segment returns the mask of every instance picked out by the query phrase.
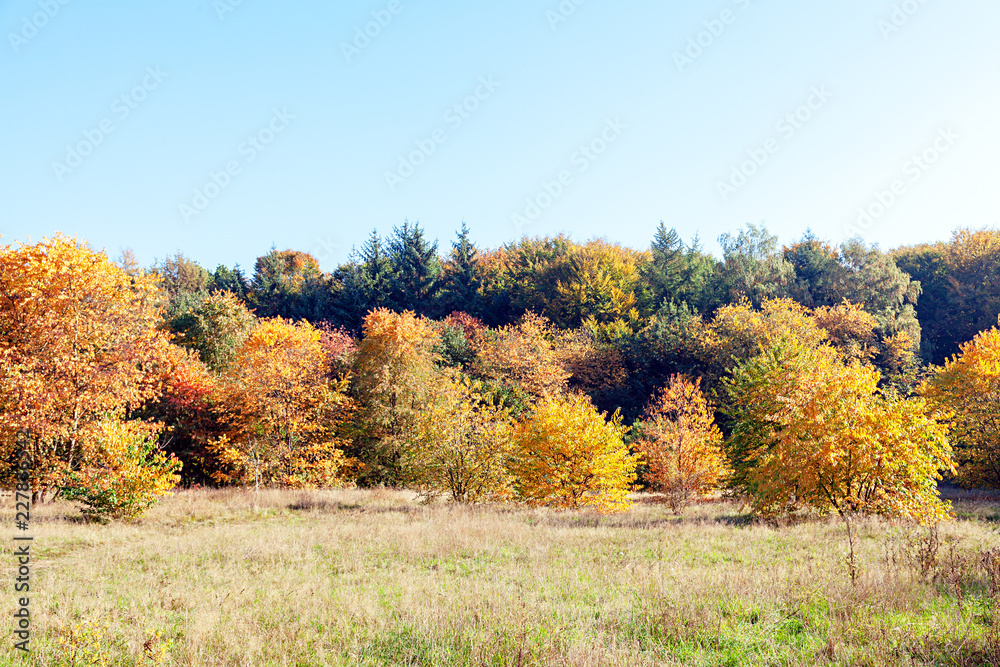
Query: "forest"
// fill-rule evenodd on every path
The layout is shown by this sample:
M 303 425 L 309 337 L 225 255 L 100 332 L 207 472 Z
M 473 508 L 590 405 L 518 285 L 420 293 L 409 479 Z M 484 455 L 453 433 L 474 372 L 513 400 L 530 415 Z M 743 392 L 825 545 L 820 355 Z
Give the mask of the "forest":
M 516 502 L 531 506 L 622 511 L 638 489 L 655 493 L 676 512 L 711 493 L 731 493 L 763 518 L 813 512 L 849 518 L 863 513 L 935 522 L 950 511 L 936 494 L 939 479 L 979 489 L 1000 483 L 1000 329 L 1000 231 L 959 229 L 946 242 L 884 250 L 856 238 L 836 247 L 808 232 L 784 247 L 764 226 L 750 225 L 720 238 L 721 259 L 660 222 L 647 249 L 635 250 L 601 238 L 582 243 L 563 236 L 520 239 L 495 249 L 478 248 L 464 223 L 447 249 L 428 238 L 419 224 L 405 222 L 384 236 L 375 231 L 331 274 L 306 252 L 270 249 L 247 272 L 238 266 L 209 269 L 178 253 L 143 268 L 128 250 L 115 259 L 67 236 L 0 246 L 0 437 L 5 485 L 13 487 L 21 455 L 31 457 L 30 489 L 37 500 L 56 497 L 80 502 L 95 519 L 138 517 L 174 487 L 291 488 L 393 487 L 459 503 Z

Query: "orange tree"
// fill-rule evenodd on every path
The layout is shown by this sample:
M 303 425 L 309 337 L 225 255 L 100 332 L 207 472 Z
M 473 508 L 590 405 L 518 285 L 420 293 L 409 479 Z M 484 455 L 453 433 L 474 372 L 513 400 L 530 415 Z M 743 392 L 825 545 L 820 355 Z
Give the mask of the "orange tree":
M 29 434 L 26 440 L 34 465 L 32 486 L 44 496 L 47 489 L 59 486 L 70 472 L 98 457 L 99 425 L 108 415 L 123 416 L 157 394 L 156 369 L 168 346 L 166 335 L 158 329 L 157 278 L 147 274 L 130 275 L 110 261 L 104 253 L 95 252 L 79 241 L 59 236 L 29 245 L 0 246 L 0 445 L 5 463 L 13 460 L 18 432 Z
M 647 471 L 645 478 L 651 489 L 663 494 L 668 505 L 677 513 L 697 496 L 704 495 L 719 488 L 727 473 L 727 461 L 722 446 L 723 435 L 714 422 L 714 407 L 704 397 L 700 389 L 700 380 L 692 381 L 684 376 L 673 376 L 647 409 L 643 419 L 632 426 L 635 437 L 633 444 L 642 455 Z
M 940 408 L 954 413 L 956 447 L 959 466 L 958 477 L 963 484 L 970 486 L 1000 486 L 1000 329 L 993 328 L 979 334 L 971 341 L 963 345 L 960 353 L 935 370 L 933 377 L 922 388 L 923 395 Z
M 556 346 L 557 332 L 546 318 L 527 312 L 517 324 L 483 332 L 473 339 L 473 345 L 477 354 L 472 370 L 473 374 L 498 389 L 495 393 L 514 409 L 515 414 L 523 414 L 532 402 L 542 397 L 564 391 L 570 374 L 565 369 Z
M 835 349 L 827 345 L 814 346 L 787 336 L 756 356 L 738 366 L 726 383 L 734 429 L 726 447 L 734 469 L 733 484 L 759 515 L 774 516 L 804 509 L 837 513 L 846 523 L 851 550 L 851 576 L 856 575 L 851 518 L 858 513 L 875 514 L 912 519 L 926 524 L 948 517 L 948 506 L 939 500 L 936 484 L 942 470 L 953 469 L 947 424 L 920 398 L 904 399 L 891 389 L 879 391 L 879 371 L 857 363 L 845 363 Z
M 532 415 L 519 424 L 515 437 L 515 451 L 512 470 L 518 495 L 529 504 L 565 508 L 596 507 L 603 511 L 622 511 L 629 506 L 628 495 L 634 488 L 638 460 L 623 442 L 624 428 L 617 413 L 609 421 L 594 409 L 588 397 L 580 393 L 567 396 L 556 395 L 544 397 L 535 407 Z
M 350 465 L 342 450 L 344 444 L 336 432 L 346 416 L 347 401 L 339 385 L 329 380 L 327 359 L 320 342 L 320 333 L 309 324 L 275 318 L 260 321 L 236 353 L 234 361 L 223 378 L 219 400 L 228 432 L 212 444 L 220 465 L 215 475 L 218 482 L 253 483 L 258 490 L 261 484 L 306 488 L 327 487 L 341 485 L 343 473 Z M 227 467 L 235 472 L 223 472 Z

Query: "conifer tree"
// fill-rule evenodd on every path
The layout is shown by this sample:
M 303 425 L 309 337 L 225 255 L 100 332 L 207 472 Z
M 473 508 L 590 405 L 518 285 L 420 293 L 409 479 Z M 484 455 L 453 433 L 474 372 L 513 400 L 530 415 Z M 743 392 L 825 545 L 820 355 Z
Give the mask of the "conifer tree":
M 442 293 L 442 310 L 449 312 L 457 311 L 475 313 L 479 306 L 479 289 L 482 283 L 479 261 L 478 250 L 470 238 L 470 231 L 464 220 L 461 229 L 452 245 L 452 250 L 445 271 L 445 283 Z
M 411 225 L 407 219 L 402 226 L 394 229 L 394 234 L 388 245 L 389 257 L 393 267 L 392 292 L 391 301 L 393 306 L 400 310 L 411 310 L 419 314 L 429 313 L 440 288 L 439 279 L 442 272 L 441 264 L 437 256 L 438 244 L 427 240 L 418 222 Z

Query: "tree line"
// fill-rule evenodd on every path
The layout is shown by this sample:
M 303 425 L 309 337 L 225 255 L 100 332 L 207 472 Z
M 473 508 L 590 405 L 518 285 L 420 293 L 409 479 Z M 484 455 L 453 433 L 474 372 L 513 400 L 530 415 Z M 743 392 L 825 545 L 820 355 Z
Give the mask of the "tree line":
M 385 239 L 375 231 L 344 265 L 327 274 L 308 253 L 272 250 L 257 260 L 249 276 L 237 266 L 207 270 L 179 253 L 144 269 L 126 252 L 115 261 L 67 237 L 0 247 L 0 439 L 7 483 L 24 448 L 34 459 L 32 490 L 81 501 L 95 515 L 136 516 L 176 483 L 317 488 L 347 484 L 405 486 L 461 502 L 512 500 L 563 507 L 623 508 L 631 491 L 648 487 L 677 509 L 708 492 L 725 488 L 742 496 L 763 516 L 809 509 L 836 513 L 878 512 L 927 520 L 947 513 L 933 491 L 942 473 L 967 484 L 994 485 L 1000 480 L 1000 424 L 996 424 L 999 295 L 995 231 L 958 230 L 949 242 L 885 252 L 856 238 L 836 247 L 809 234 L 784 248 L 764 227 L 752 225 L 722 237 L 719 260 L 660 223 L 648 250 L 634 250 L 601 239 L 579 244 L 564 236 L 522 239 L 488 251 L 476 247 L 464 223 L 446 257 L 418 224 L 404 223 Z

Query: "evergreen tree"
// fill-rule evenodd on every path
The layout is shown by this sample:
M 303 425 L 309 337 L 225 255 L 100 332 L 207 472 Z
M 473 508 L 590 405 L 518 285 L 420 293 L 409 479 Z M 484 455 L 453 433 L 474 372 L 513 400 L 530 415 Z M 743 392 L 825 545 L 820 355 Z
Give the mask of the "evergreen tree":
M 349 263 L 338 268 L 333 275 L 334 290 L 331 316 L 335 323 L 354 331 L 360 330 L 363 319 L 371 310 L 389 306 L 394 278 L 394 271 L 391 259 L 377 231 L 373 230 L 368 240 L 360 250 L 353 251 Z
M 399 310 L 408 310 L 420 314 L 429 314 L 433 308 L 434 303 L 440 289 L 439 281 L 442 271 L 442 267 L 437 255 L 438 245 L 436 241 L 432 243 L 428 241 L 418 223 L 410 224 L 408 220 L 400 227 L 395 228 L 393 236 L 389 243 L 389 256 L 393 267 L 392 292 L 391 302 Z
M 249 293 L 249 284 L 240 266 L 237 263 L 232 270 L 224 265 L 219 265 L 213 275 L 209 287 L 209 291 L 213 293 L 220 292 L 230 292 L 241 300 L 246 301 Z
M 461 311 L 474 314 L 479 308 L 479 291 L 482 281 L 477 248 L 470 238 L 470 232 L 464 220 L 456 241 L 452 243 L 452 250 L 445 271 L 445 283 L 442 293 L 442 311 L 448 312 Z
M 668 230 L 661 220 L 651 245 L 652 260 L 645 270 L 645 277 L 651 287 L 655 308 L 665 303 L 687 303 L 702 313 L 717 307 L 714 284 L 716 260 L 704 252 L 696 234 L 690 245 L 686 245 L 674 227 Z
M 657 305 L 665 301 L 674 301 L 684 280 L 685 258 L 685 249 L 683 241 L 675 228 L 667 229 L 665 225 L 661 220 L 651 245 L 652 262 L 649 268 L 648 279 L 652 286 Z

